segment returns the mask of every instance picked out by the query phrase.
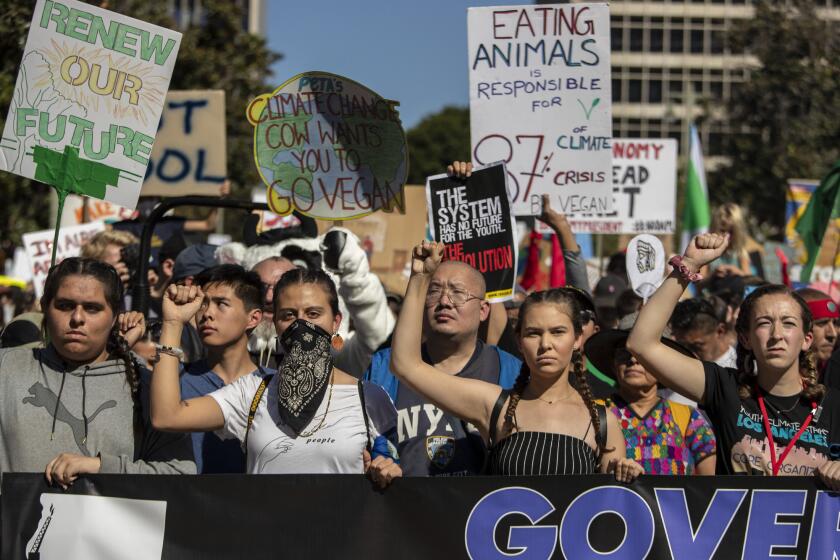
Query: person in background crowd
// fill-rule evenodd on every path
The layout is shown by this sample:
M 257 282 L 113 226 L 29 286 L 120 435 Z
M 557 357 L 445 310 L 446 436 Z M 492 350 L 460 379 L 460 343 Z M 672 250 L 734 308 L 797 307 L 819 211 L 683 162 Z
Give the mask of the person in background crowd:
M 813 324 L 812 328 L 813 338 L 813 347 L 817 357 L 817 366 L 821 382 L 827 382 L 823 379 L 829 360 L 837 347 L 838 339 L 838 331 L 840 327 L 840 311 L 836 302 L 832 300 L 828 294 L 812 288 L 803 288 L 795 292 L 805 300 L 813 316 Z
M 440 262 L 444 252 L 443 244 L 423 241 L 412 253 L 412 270 L 402 311 L 394 334 L 391 368 L 400 380 L 440 408 L 476 426 L 490 448 L 487 462 L 489 474 L 498 475 L 540 475 L 614 472 L 620 481 L 630 481 L 642 472 L 641 466 L 625 457 L 624 440 L 616 419 L 596 406 L 587 385 L 579 348 L 582 330 L 580 319 L 581 315 L 575 288 L 561 288 L 529 295 L 520 311 L 518 334 L 525 360 L 512 390 L 501 388 L 497 384 L 474 378 L 464 378 L 425 362 L 420 351 L 421 335 L 417 325 L 432 302 L 440 299 L 437 274 L 447 263 Z M 572 386 L 569 377 L 573 371 L 577 382 Z
M 403 298 L 402 294 L 391 292 L 386 292 L 386 298 L 388 306 L 392 313 L 395 319 L 398 318 L 399 314 L 402 304 Z
M 19 347 L 32 348 L 44 345 L 41 337 L 43 317 L 42 313 L 29 312 L 15 316 L 3 329 L 0 335 L 0 348 L 8 348 Z
M 675 340 L 692 351 L 700 360 L 713 362 L 724 368 L 736 368 L 736 349 L 728 343 L 726 323 L 719 315 L 711 303 L 701 298 L 692 298 L 679 302 L 676 306 L 670 319 L 669 325 Z
M 125 289 L 130 283 L 131 265 L 136 267 L 136 263 L 125 263 L 121 252 L 124 248 L 139 242 L 138 238 L 129 232 L 112 230 L 106 230 L 97 233 L 82 246 L 80 254 L 81 258 L 88 258 L 107 263 L 116 269 Z
M 606 407 L 618 418 L 626 443 L 627 457 L 642 465 L 646 474 L 669 475 L 713 475 L 715 471 L 716 440 L 711 427 L 703 415 L 695 407 L 660 397 L 658 382 L 626 348 L 626 341 L 637 315 L 632 313 L 623 319 L 618 330 L 602 331 L 591 337 L 585 346 L 585 354 L 588 360 L 617 381 L 617 392 L 605 401 Z M 692 356 L 691 351 L 664 336 L 660 342 L 687 356 Z
M 743 211 L 740 206 L 734 203 L 725 203 L 716 208 L 712 216 L 712 220 L 709 230 L 720 234 L 728 234 L 730 239 L 729 245 L 726 252 L 717 262 L 711 264 L 711 272 L 716 276 L 754 276 L 763 277 L 763 271 L 761 261 L 764 249 L 750 236 Z
M 246 375 L 208 395 L 182 400 L 178 381 L 177 350 L 163 352 L 155 368 L 152 385 L 152 423 L 160 429 L 169 431 L 216 432 L 223 439 L 236 439 L 241 443 L 246 456 L 247 472 L 253 474 L 331 473 L 346 474 L 367 472 L 378 485 L 385 486 L 401 473 L 392 442 L 396 415 L 393 405 L 382 390 L 371 384 L 363 383 L 334 367 L 331 356 L 331 338 L 338 329 L 342 317 L 338 310 L 338 298 L 334 284 L 324 272 L 319 270 L 293 269 L 283 275 L 274 290 L 274 320 L 284 350 L 277 374 L 268 376 Z M 169 347 L 178 343 L 182 326 L 198 313 L 212 305 L 199 285 L 169 287 L 164 302 L 164 324 L 160 343 Z M 258 299 L 247 323 L 257 325 L 260 313 Z M 243 361 L 248 356 L 242 341 Z
M 262 284 L 262 309 L 263 313 L 262 320 L 252 333 L 249 339 L 248 349 L 256 359 L 258 364 L 267 367 L 273 367 L 274 351 L 276 347 L 276 332 L 274 325 L 273 305 L 274 297 L 274 288 L 284 273 L 296 267 L 289 259 L 279 256 L 270 256 L 255 265 L 250 269 L 258 275 Z
M 242 376 L 255 375 L 263 377 L 275 371 L 261 369 L 253 362 L 247 349 L 248 335 L 261 321 L 261 284 L 258 276 L 237 265 L 220 265 L 202 271 L 194 279 L 194 284 L 200 287 L 204 296 L 203 304 L 199 308 L 196 318 L 199 335 L 207 357 L 185 365 L 180 380 L 182 398 L 186 400 L 206 395 L 233 383 Z M 245 456 L 240 445 L 233 441 L 223 441 L 213 433 L 196 432 L 192 434 L 193 449 L 198 473 L 244 473 L 246 468 Z M 164 316 L 164 325 L 161 330 L 161 336 L 168 327 L 165 323 L 173 318 Z
M 27 472 L 43 470 L 48 481 L 66 488 L 82 473 L 190 474 L 195 472 L 189 440 L 181 436 L 162 434 L 153 430 L 148 421 L 148 371 L 138 366 L 128 348 L 143 334 L 145 323 L 140 313 L 120 313 L 123 287 L 114 268 L 98 260 L 72 257 L 53 267 L 48 275 L 41 301 L 48 344 L 45 348 L 11 348 L 0 352 L 0 472 Z
M 522 363 L 510 354 L 495 346 L 485 344 L 479 337 L 480 324 L 490 315 L 490 304 L 484 299 L 485 283 L 483 275 L 468 264 L 458 261 L 446 261 L 436 268 L 425 302 L 422 325 L 424 342 L 417 341 L 417 348 L 424 361 L 454 377 L 465 379 L 481 379 L 496 385 L 511 388 Z M 482 438 L 475 428 L 447 413 L 411 387 L 399 382 L 390 368 L 392 349 L 388 348 L 375 353 L 364 378 L 383 387 L 395 403 L 398 413 L 398 447 L 404 473 L 408 476 L 445 476 L 479 474 L 483 468 L 486 451 Z M 472 166 L 455 162 L 449 172 L 465 178 Z
M 187 247 L 179 253 L 172 268 L 172 275 L 169 283 L 190 286 L 197 275 L 203 271 L 219 264 L 216 254 L 217 246 L 206 244 L 198 244 Z
M 179 233 L 173 235 L 163 243 L 158 253 L 157 262 L 157 272 L 158 276 L 157 283 L 150 285 L 150 315 L 157 317 L 162 316 L 162 299 L 166 289 L 172 280 L 175 262 L 178 256 L 188 245 L 183 235 Z
M 643 299 L 631 289 L 627 289 L 621 292 L 616 300 L 616 311 L 619 322 L 627 316 L 637 314 L 641 308 L 643 303 Z
M 739 339 L 737 369 L 724 368 L 714 363 L 690 358 L 662 343 L 660 337 L 679 298 L 689 283 L 702 280 L 697 272 L 723 254 L 727 248 L 727 235 L 703 234 L 692 239 L 684 255 L 672 258 L 673 271 L 643 308 L 627 342 L 627 347 L 659 381 L 702 404 L 714 427 L 720 456 L 717 469 L 720 474 L 802 475 L 815 474 L 832 490 L 840 490 L 840 465 L 830 447 L 840 436 L 840 394 L 818 382 L 813 350 L 812 313 L 802 298 L 783 285 L 768 285 L 757 288 L 742 303 L 736 327 Z
M 566 285 L 575 287 L 589 294 L 590 289 L 586 267 L 586 264 L 581 255 L 581 249 L 564 214 L 559 213 L 551 208 L 549 195 L 542 195 L 542 212 L 539 219 L 551 228 L 559 240 L 563 253 L 566 275 Z

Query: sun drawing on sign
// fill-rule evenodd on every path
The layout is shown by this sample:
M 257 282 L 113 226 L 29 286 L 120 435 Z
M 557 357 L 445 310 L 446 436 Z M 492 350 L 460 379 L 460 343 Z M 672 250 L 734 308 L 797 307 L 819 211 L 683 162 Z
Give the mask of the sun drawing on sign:
M 66 44 L 52 40 L 50 49 L 39 51 L 47 61 L 47 66 L 33 81 L 34 88 L 54 87 L 62 96 L 83 106 L 94 112 L 106 111 L 117 120 L 134 119 L 147 126 L 165 98 L 168 81 L 166 76 L 157 74 L 145 63 L 131 61 L 126 57 L 89 47 L 77 47 L 69 48 Z

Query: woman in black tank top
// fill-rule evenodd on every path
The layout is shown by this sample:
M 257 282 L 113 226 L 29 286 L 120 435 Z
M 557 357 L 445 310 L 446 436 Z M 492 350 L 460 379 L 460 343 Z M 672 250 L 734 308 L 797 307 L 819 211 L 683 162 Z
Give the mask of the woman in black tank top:
M 630 481 L 643 471 L 638 464 L 626 458 L 624 437 L 616 418 L 595 403 L 587 382 L 581 354 L 581 308 L 571 287 L 530 294 L 520 309 L 517 334 L 524 361 L 514 387 L 509 391 L 487 382 L 450 375 L 424 362 L 420 356 L 421 333 L 417 326 L 423 322 L 424 307 L 433 307 L 452 322 L 473 318 L 485 309 L 483 276 L 470 267 L 470 286 L 441 285 L 433 276 L 442 258 L 444 246 L 439 243 L 424 242 L 413 249 L 412 272 L 403 306 L 393 337 L 391 370 L 401 380 L 440 408 L 476 426 L 490 446 L 488 474 L 509 475 L 534 475 L 612 473 L 621 481 Z

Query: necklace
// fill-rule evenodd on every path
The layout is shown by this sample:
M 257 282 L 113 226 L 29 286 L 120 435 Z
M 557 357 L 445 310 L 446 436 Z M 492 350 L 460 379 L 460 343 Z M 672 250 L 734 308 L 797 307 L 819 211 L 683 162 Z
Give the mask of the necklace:
M 311 436 L 322 428 L 328 413 L 332 395 L 334 384 L 334 372 L 335 372 L 334 368 L 331 374 L 327 403 L 325 411 L 318 425 L 312 430 L 306 433 L 302 432 L 298 433 L 298 437 L 309 437 Z
M 552 404 L 573 398 L 576 392 L 576 390 L 569 395 L 551 400 L 546 399 L 540 396 L 534 395 L 537 399 L 547 403 L 547 404 L 552 405 Z
M 785 409 L 780 408 L 767 398 L 765 398 L 765 402 L 777 413 L 788 413 L 792 411 L 800 402 L 800 398 L 797 394 L 797 398 L 794 402 L 789 408 Z

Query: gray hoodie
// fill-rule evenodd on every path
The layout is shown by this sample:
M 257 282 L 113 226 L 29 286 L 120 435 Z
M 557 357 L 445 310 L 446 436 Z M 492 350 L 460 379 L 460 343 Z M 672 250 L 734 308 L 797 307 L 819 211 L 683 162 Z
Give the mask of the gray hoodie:
M 122 360 L 109 360 L 73 369 L 66 366 L 52 346 L 45 348 L 13 348 L 0 350 L 0 475 L 5 472 L 41 472 L 52 459 L 62 452 L 101 457 L 101 473 L 174 474 L 195 474 L 195 468 L 188 434 L 169 434 L 152 430 L 148 418 L 148 370 L 141 370 L 141 400 L 144 411 L 136 435 L 133 420 L 133 402 Z

